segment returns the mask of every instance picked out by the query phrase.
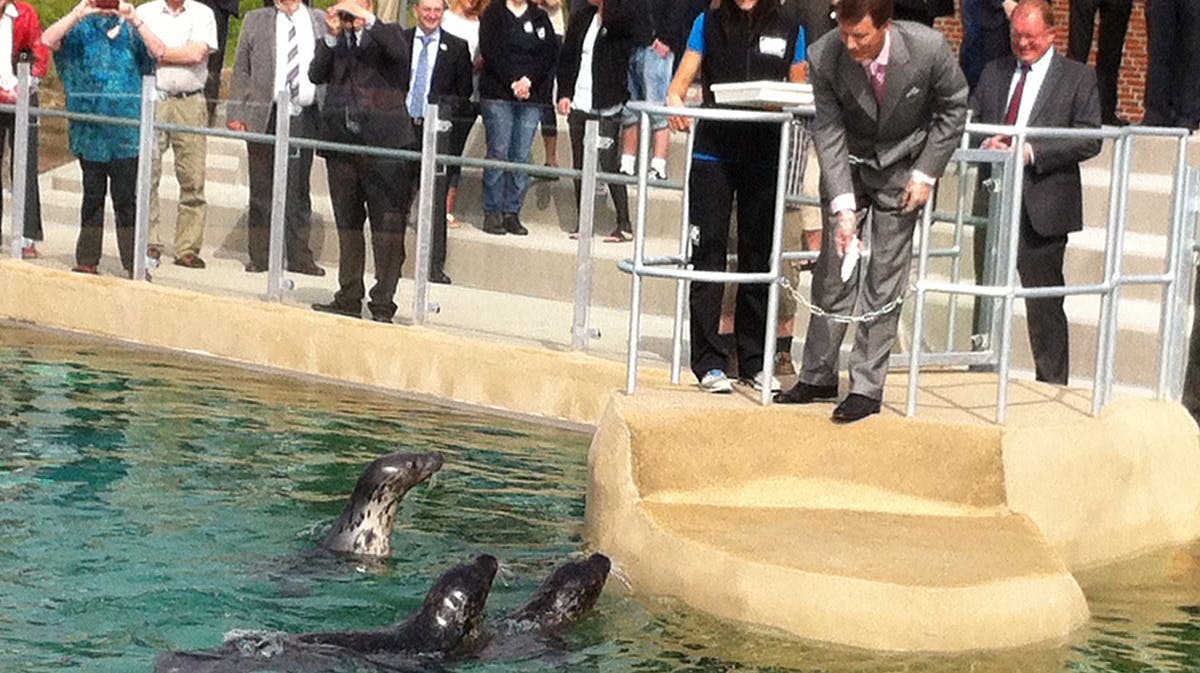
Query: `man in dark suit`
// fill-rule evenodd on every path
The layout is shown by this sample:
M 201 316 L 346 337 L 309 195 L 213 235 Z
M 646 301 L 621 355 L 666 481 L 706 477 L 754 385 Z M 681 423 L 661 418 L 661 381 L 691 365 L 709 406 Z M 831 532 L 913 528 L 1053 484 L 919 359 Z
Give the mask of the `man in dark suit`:
M 439 117 L 444 121 L 461 117 L 455 111 L 468 102 L 473 91 L 472 60 L 466 41 L 442 30 L 441 23 L 446 6 L 444 0 L 419 0 L 413 9 L 418 25 L 405 31 L 405 38 L 412 46 L 411 77 L 408 83 L 407 108 L 414 126 L 415 142 L 412 148 L 420 152 L 423 140 L 422 130 L 426 105 L 432 103 L 439 104 Z M 452 281 L 444 272 L 447 233 L 446 198 L 449 184 L 444 169 L 436 177 L 433 204 L 433 235 L 429 281 L 448 285 Z M 410 171 L 414 187 L 419 178 L 419 170 L 415 166 Z M 448 133 L 438 136 L 448 138 Z
M 221 75 L 225 60 L 230 17 L 238 17 L 240 9 L 238 0 L 198 0 L 203 4 L 208 6 L 212 10 L 216 22 L 218 46 L 216 51 L 209 55 L 207 66 L 208 74 L 204 89 L 209 115 L 209 124 L 213 122 L 216 105 L 219 99 Z
M 894 19 L 911 21 L 932 27 L 935 19 L 942 16 L 949 16 L 954 14 L 955 9 L 953 0 L 894 0 Z
M 1145 113 L 1143 124 L 1150 126 L 1172 126 L 1196 130 L 1200 125 L 1200 3 L 1195 0 L 1145 0 L 1148 60 L 1144 101 Z
M 991 61 L 1010 54 L 1009 15 L 1017 4 L 1016 0 L 962 0 L 962 19 L 963 35 L 959 58 L 969 89 L 973 91 L 986 64 Z
M 276 0 L 273 8 L 252 10 L 245 18 L 238 43 L 227 110 L 227 125 L 230 130 L 274 134 L 276 122 L 275 91 L 284 86 L 292 91 L 292 113 L 288 132 L 295 137 L 314 137 L 317 132 L 317 107 L 321 91 L 308 79 L 308 70 L 318 44 L 325 34 L 324 13 L 307 7 L 299 0 Z M 310 180 L 313 150 L 293 148 L 289 156 L 285 209 L 285 256 L 287 269 L 292 272 L 322 277 L 326 272 L 315 263 L 310 247 L 311 215 Z M 249 260 L 245 266 L 247 272 L 264 272 L 268 269 L 269 233 L 273 179 L 274 148 L 271 144 L 247 142 L 249 189 L 249 208 L 247 230 Z M 281 36 L 284 48 L 277 50 Z
M 1093 37 L 1095 17 L 1098 11 L 1100 17 L 1096 64 L 1095 68 L 1100 92 L 1100 103 L 1103 123 L 1123 127 L 1128 123 L 1116 115 L 1118 97 L 1118 79 L 1122 60 L 1124 43 L 1132 12 L 1133 0 L 1070 0 L 1070 11 L 1067 56 L 1082 63 L 1088 63 Z
M 326 99 L 321 111 L 322 135 L 326 141 L 400 149 L 414 142 L 413 126 L 405 105 L 411 50 L 400 26 L 379 21 L 372 11 L 372 0 L 343 0 L 326 11 L 326 35 L 318 42 L 308 76 L 313 83 L 326 85 Z M 404 245 L 405 223 L 411 194 L 407 166 L 402 160 L 339 152 L 325 152 L 330 194 L 339 240 L 339 289 L 330 303 L 312 305 L 314 310 L 360 318 L 364 294 L 365 239 L 364 224 L 369 215 L 376 282 L 370 293 L 368 307 L 372 320 L 390 323 L 397 308 L 394 297 L 405 255 Z
M 832 413 L 834 422 L 852 422 L 879 412 L 890 352 L 895 340 L 899 314 L 895 302 L 907 285 L 912 240 L 916 219 L 959 141 L 965 124 L 967 93 L 966 83 L 944 36 L 928 27 L 909 22 L 892 22 L 892 0 L 841 0 L 837 9 L 839 28 L 814 43 L 808 51 L 809 79 L 813 87 L 816 111 L 812 131 L 821 172 L 821 199 L 828 214 L 812 286 L 813 304 L 832 314 L 849 314 L 860 301 L 864 312 L 884 312 L 877 319 L 859 324 L 849 360 L 850 392 Z M 797 385 L 775 397 L 777 402 L 801 404 L 837 397 L 839 351 L 848 325 L 814 314 L 809 326 Z M 842 281 L 843 256 L 858 246 L 858 228 L 870 214 L 870 255 L 861 262 L 867 265 L 864 281 L 860 284 L 855 273 Z
M 983 123 L 1024 125 L 1038 127 L 1099 128 L 1101 116 L 1095 73 L 1088 66 L 1063 57 L 1054 50 L 1054 12 L 1045 0 L 1022 0 L 1012 13 L 1012 56 L 991 62 L 985 68 L 970 103 L 976 120 Z M 1097 154 L 1101 148 L 1101 139 L 1034 139 L 1026 142 L 1024 184 L 1022 196 L 1017 267 L 1023 287 L 1064 286 L 1063 263 L 1068 233 L 1082 229 L 1082 192 L 1079 163 Z M 1066 385 L 1069 372 L 1067 324 L 1062 297 L 1026 299 L 1028 329 L 1038 380 Z M 988 149 L 1009 149 L 1013 143 L 1010 136 L 993 136 L 982 143 Z

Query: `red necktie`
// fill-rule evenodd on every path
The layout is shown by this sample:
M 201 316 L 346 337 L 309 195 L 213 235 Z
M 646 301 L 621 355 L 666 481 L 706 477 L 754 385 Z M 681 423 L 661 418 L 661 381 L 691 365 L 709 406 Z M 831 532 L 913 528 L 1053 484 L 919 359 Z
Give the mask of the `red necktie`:
M 1009 103 L 1004 123 L 1007 125 L 1012 125 L 1016 123 L 1020 106 L 1023 90 L 1030 67 L 1028 64 L 1021 63 L 1019 66 L 1021 73 Z

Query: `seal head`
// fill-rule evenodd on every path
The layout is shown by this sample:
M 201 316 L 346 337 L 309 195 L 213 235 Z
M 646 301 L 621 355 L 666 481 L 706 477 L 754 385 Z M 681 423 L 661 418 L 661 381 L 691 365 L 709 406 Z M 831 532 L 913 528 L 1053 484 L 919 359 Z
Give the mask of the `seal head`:
M 585 559 L 566 563 L 560 566 L 541 584 L 527 603 L 508 615 L 504 620 L 507 627 L 515 631 L 539 630 L 546 633 L 558 632 L 575 624 L 590 612 L 602 591 L 611 567 L 611 561 L 603 554 L 595 553 Z
M 335 552 L 374 557 L 388 557 L 391 553 L 391 535 L 396 513 L 405 494 L 414 486 L 427 480 L 443 466 L 443 457 L 435 452 L 421 453 L 397 452 L 376 459 L 366 467 L 358 480 L 353 493 L 338 519 L 320 545 L 324 548 Z

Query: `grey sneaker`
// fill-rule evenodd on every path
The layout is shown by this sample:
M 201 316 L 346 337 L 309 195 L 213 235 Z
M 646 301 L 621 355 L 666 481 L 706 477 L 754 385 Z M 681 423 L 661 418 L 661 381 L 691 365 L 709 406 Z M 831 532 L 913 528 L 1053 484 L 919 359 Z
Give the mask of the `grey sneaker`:
M 706 392 L 718 394 L 727 394 L 732 392 L 732 383 L 723 370 L 717 369 L 711 369 L 701 379 L 699 383 L 699 387 Z
M 765 370 L 755 375 L 753 379 L 745 378 L 738 379 L 740 384 L 751 386 L 754 390 L 762 392 L 764 384 L 763 382 L 766 375 Z M 771 392 L 778 392 L 782 390 L 782 384 L 778 379 L 773 376 L 770 379 Z

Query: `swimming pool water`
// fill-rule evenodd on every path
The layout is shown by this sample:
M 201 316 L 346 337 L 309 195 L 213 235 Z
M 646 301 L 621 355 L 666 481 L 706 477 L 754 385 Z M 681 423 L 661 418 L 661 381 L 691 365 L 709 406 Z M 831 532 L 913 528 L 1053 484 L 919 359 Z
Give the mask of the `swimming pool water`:
M 0 324 L 0 672 L 149 672 L 157 651 L 215 647 L 231 628 L 269 628 L 292 632 L 385 626 L 414 609 L 440 571 L 478 552 L 493 553 L 507 565 L 489 600 L 489 615 L 498 616 L 522 603 L 553 566 L 580 550 L 589 436 L 569 430 L 406 400 L 391 395 L 214 364 L 200 359 Z M 455 663 L 457 671 L 800 671 L 876 672 L 895 671 L 1200 671 L 1200 572 L 1167 552 L 1083 577 L 1094 620 L 1069 643 L 1008 652 L 953 656 L 879 654 L 806 643 L 716 620 L 667 600 L 630 596 L 613 577 L 594 615 L 570 633 L 562 651 L 526 660 Z M 311 553 L 324 528 L 336 517 L 364 464 L 394 450 L 438 450 L 447 458 L 441 474 L 407 494 L 397 521 L 393 558 L 377 568 Z

